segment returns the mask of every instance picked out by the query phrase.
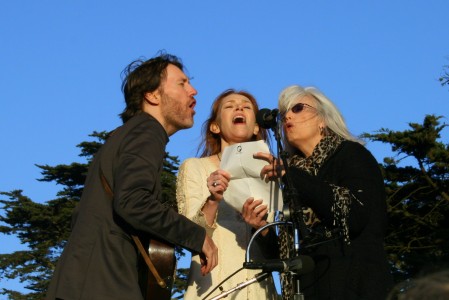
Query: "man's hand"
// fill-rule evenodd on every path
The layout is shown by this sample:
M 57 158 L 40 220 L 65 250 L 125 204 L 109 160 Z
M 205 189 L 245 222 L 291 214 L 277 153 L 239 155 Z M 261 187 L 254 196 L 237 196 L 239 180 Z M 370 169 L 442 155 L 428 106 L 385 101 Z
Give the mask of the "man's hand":
M 214 267 L 218 264 L 218 249 L 212 239 L 207 235 L 204 241 L 202 249 L 202 253 L 200 254 L 201 268 L 201 272 L 203 276 L 206 275 L 211 272 Z

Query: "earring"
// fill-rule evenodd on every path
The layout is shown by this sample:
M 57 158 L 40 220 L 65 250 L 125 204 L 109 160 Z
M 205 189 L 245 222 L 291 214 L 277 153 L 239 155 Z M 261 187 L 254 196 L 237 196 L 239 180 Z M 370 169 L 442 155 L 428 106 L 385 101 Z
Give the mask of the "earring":
M 320 135 L 323 135 L 324 131 L 324 127 L 319 126 L 321 127 L 319 127 L 320 133 Z

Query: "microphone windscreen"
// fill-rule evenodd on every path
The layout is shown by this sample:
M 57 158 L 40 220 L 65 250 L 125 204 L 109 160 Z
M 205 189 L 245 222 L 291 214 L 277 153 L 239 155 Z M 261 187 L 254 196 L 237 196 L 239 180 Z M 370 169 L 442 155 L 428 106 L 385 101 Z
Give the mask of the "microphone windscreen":
M 309 273 L 313 271 L 315 267 L 315 263 L 311 256 L 301 255 L 297 257 L 292 259 L 292 267 L 289 269 L 296 271 L 297 275 L 305 274 Z
M 256 115 L 256 121 L 259 125 L 260 126 L 265 123 L 265 120 L 266 116 L 270 114 L 271 110 L 266 108 L 262 108 L 264 109 L 260 109 Z

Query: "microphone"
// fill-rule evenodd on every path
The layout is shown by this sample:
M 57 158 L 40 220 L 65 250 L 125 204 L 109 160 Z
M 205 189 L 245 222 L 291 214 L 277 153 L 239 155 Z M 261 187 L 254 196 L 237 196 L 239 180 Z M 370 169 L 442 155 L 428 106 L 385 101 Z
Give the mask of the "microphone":
M 311 272 L 315 267 L 315 263 L 310 256 L 301 255 L 290 259 L 281 259 L 269 260 L 262 262 L 244 262 L 243 267 L 247 269 L 262 269 L 262 272 L 272 272 L 274 271 L 282 273 L 287 272 L 293 272 L 298 275 L 306 274 Z
M 261 109 L 260 109 L 256 115 L 256 121 L 261 128 L 268 129 L 273 128 L 276 126 L 277 120 L 277 116 L 279 113 L 279 109 L 274 109 L 272 110 L 265 108 Z

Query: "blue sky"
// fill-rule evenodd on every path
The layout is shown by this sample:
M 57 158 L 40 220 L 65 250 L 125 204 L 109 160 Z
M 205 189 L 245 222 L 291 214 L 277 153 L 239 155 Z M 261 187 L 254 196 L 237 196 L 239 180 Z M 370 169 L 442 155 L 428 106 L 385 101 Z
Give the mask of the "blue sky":
M 244 89 L 254 94 L 262 107 L 275 108 L 280 90 L 293 84 L 317 86 L 338 105 L 354 135 L 381 129 L 405 130 L 410 122 L 422 122 L 426 114 L 449 116 L 449 90 L 438 82 L 444 65 L 449 65 L 449 25 L 447 19 L 449 4 L 448 0 L 416 1 L 304 1 L 296 0 L 274 1 L 103 1 L 25 1 L 1 1 L 0 6 L 0 63 L 1 67 L 0 80 L 1 95 L 0 126 L 2 141 L 0 164 L 0 191 L 20 190 L 34 201 L 43 202 L 54 198 L 61 187 L 36 181 L 42 176 L 35 164 L 57 165 L 80 161 L 77 144 L 88 139 L 88 135 L 94 131 L 111 130 L 121 124 L 118 115 L 125 106 L 120 89 L 121 80 L 120 73 L 127 64 L 140 57 L 150 58 L 163 49 L 182 58 L 199 94 L 194 128 L 173 135 L 167 150 L 182 160 L 195 155 L 200 136 L 200 128 L 209 111 L 211 102 L 219 93 L 228 88 Z M 15 239 L 0 235 L 1 254 L 23 248 Z M 388 147 L 369 142 L 368 147 L 379 160 L 389 154 Z M 17 287 L 16 282 L 2 281 L 0 287 Z M 448 142 L 447 129 L 443 141 Z

